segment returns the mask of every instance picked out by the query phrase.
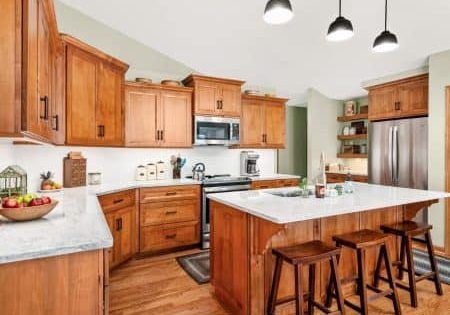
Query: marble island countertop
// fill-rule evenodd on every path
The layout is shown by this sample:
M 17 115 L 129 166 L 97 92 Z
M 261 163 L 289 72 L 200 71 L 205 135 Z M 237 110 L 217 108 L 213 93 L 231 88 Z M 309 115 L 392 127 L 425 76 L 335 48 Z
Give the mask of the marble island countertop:
M 322 199 L 318 199 L 313 196 L 308 198 L 296 197 L 283 197 L 272 194 L 274 192 L 283 192 L 296 190 L 296 187 L 235 192 L 231 192 L 212 194 L 208 195 L 208 198 L 253 215 L 278 224 L 283 224 L 321 218 L 332 216 L 396 206 L 424 201 L 428 201 L 450 197 L 449 193 L 411 189 L 360 183 L 353 183 L 354 187 L 354 193 L 335 197 L 329 197 Z

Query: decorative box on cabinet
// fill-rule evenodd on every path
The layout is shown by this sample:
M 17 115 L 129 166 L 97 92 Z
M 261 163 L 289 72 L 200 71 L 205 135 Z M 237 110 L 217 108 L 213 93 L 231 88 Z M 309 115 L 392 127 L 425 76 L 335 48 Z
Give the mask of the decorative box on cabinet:
M 194 88 L 193 101 L 193 111 L 194 115 L 207 115 L 231 117 L 240 117 L 241 113 L 241 87 L 245 82 L 243 81 L 210 77 L 206 76 L 192 74 L 182 81 L 184 85 Z

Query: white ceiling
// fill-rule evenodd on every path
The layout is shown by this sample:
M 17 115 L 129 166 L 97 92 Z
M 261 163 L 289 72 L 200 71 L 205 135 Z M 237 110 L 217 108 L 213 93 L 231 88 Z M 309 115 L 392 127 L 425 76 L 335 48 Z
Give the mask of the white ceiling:
M 389 0 L 389 29 L 398 35 L 400 47 L 397 51 L 385 54 L 373 54 L 371 49 L 374 38 L 382 31 L 384 20 L 384 0 L 343 0 L 343 15 L 352 21 L 356 34 L 350 41 L 339 43 L 329 43 L 324 39 L 329 24 L 337 16 L 338 0 L 291 0 L 295 14 L 290 23 L 279 26 L 268 25 L 263 22 L 262 15 L 266 0 L 60 0 L 89 16 L 205 74 L 246 80 L 252 86 L 275 87 L 278 95 L 290 97 L 297 102 L 303 101 L 307 88 L 313 87 L 332 98 L 343 99 L 364 95 L 361 83 L 367 80 L 424 66 L 430 54 L 450 48 L 450 0 Z

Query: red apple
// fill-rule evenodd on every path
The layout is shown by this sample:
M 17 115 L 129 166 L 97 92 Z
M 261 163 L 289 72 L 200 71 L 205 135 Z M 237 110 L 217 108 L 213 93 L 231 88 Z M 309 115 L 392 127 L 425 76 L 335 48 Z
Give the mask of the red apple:
M 20 205 L 19 204 L 16 199 L 12 198 L 9 198 L 4 201 L 3 202 L 2 206 L 5 208 L 16 208 Z
M 42 198 L 34 198 L 29 204 L 29 206 L 33 207 L 34 206 L 39 206 L 43 205 L 43 201 Z
M 43 202 L 43 204 L 50 204 L 51 202 L 51 198 L 47 196 L 45 196 L 41 197 L 41 198 Z

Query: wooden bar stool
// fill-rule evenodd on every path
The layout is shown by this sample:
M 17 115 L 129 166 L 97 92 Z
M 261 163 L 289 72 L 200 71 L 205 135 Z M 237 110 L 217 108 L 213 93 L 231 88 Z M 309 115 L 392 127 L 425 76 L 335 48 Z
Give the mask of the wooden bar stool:
M 408 286 L 401 282 L 397 282 L 397 286 L 402 289 L 409 291 L 410 295 L 411 304 L 414 308 L 418 306 L 417 292 L 416 283 L 425 279 L 433 280 L 437 295 L 443 295 L 442 287 L 438 271 L 430 232 L 432 228 L 431 225 L 409 221 L 405 221 L 400 223 L 389 225 L 383 225 L 380 227 L 385 233 L 394 235 L 401 238 L 400 255 L 400 260 L 395 262 L 392 264 L 398 268 L 398 279 L 403 280 L 403 272 L 408 273 Z M 420 275 L 417 274 L 414 267 L 413 254 L 413 241 L 421 243 L 426 245 L 430 261 L 431 268 L 431 272 Z M 374 285 L 378 286 L 380 280 L 386 280 L 386 278 L 380 275 L 380 262 L 378 259 L 377 268 L 374 277 Z M 417 238 L 415 237 L 425 235 L 424 239 Z M 405 267 L 405 259 L 406 261 L 407 267 Z
M 401 307 L 399 301 L 392 270 L 389 252 L 387 247 L 387 243 L 390 237 L 380 232 L 365 229 L 360 231 L 334 236 L 333 239 L 338 247 L 346 246 L 356 251 L 357 255 L 358 275 L 350 278 L 341 280 L 342 283 L 348 283 L 353 281 L 357 281 L 357 293 L 360 298 L 360 307 L 346 299 L 344 301 L 345 304 L 363 315 L 368 315 L 368 302 L 382 297 L 386 297 L 392 300 L 396 315 L 401 315 Z M 365 255 L 367 249 L 376 247 L 380 246 L 379 258 L 384 260 L 386 266 L 387 276 L 387 280 L 390 288 L 384 291 L 368 283 L 366 272 L 366 262 Z M 334 296 L 333 291 L 333 284 L 331 281 L 328 286 L 327 293 L 326 306 L 330 306 Z M 376 292 L 369 296 L 367 289 Z
M 304 299 L 308 302 L 308 314 L 312 315 L 315 307 L 327 314 L 340 315 L 344 315 L 344 305 L 342 292 L 338 274 L 337 261 L 340 254 L 340 248 L 329 246 L 320 241 L 313 241 L 295 246 L 276 249 L 272 249 L 272 253 L 276 256 L 276 260 L 273 280 L 267 307 L 267 315 L 273 315 L 275 311 L 276 306 L 282 304 L 296 300 L 296 315 L 303 314 Z M 316 264 L 328 260 L 330 263 L 331 271 L 330 280 L 333 284 L 338 307 L 338 311 L 333 311 L 326 307 L 322 304 L 315 300 L 315 292 Z M 295 280 L 295 297 L 277 301 L 277 297 L 283 261 L 288 263 L 294 266 Z M 304 294 L 303 287 L 302 272 L 303 266 L 309 266 L 309 285 L 308 292 Z

